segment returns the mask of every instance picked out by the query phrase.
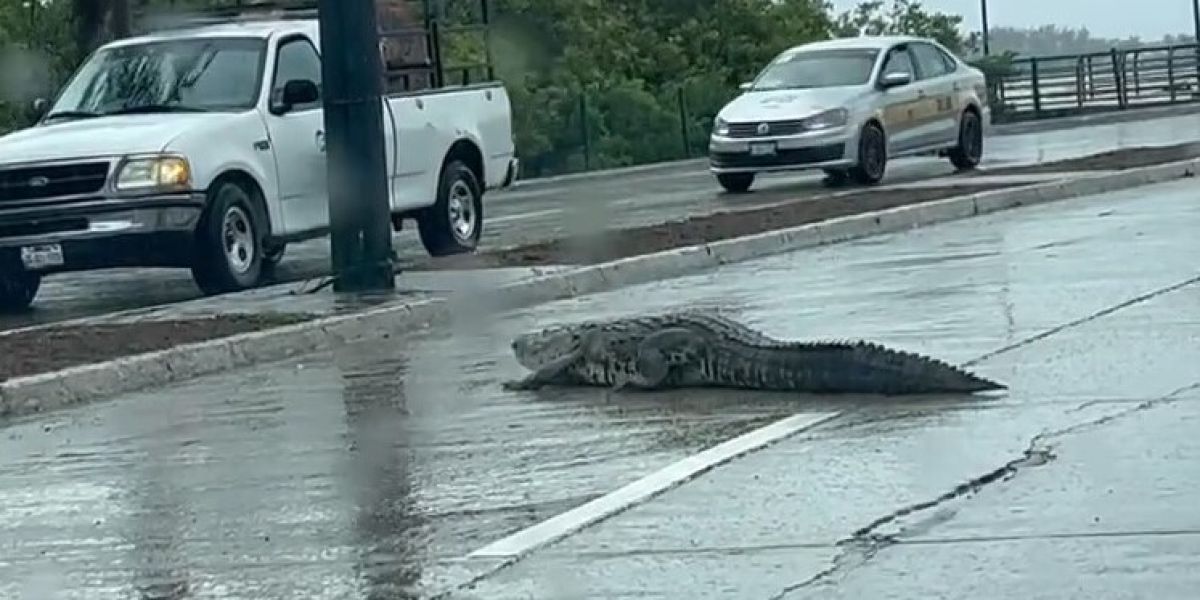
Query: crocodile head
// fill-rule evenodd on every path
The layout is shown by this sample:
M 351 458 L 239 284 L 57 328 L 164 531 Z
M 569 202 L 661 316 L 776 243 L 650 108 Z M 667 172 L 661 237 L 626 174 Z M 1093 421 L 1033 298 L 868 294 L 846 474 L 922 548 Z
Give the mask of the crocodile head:
M 580 346 L 584 329 L 577 326 L 563 325 L 529 332 L 518 335 L 511 344 L 511 348 L 518 363 L 527 369 L 534 371 L 554 360 L 577 350 Z

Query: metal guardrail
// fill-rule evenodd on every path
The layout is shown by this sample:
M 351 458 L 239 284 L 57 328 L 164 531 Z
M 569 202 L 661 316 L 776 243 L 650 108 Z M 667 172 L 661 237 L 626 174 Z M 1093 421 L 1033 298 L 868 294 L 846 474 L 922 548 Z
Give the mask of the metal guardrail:
M 1200 101 L 1200 44 L 1180 44 L 1112 50 L 1087 54 L 1014 58 L 1009 72 L 991 81 L 993 116 L 998 122 L 1048 118 Z

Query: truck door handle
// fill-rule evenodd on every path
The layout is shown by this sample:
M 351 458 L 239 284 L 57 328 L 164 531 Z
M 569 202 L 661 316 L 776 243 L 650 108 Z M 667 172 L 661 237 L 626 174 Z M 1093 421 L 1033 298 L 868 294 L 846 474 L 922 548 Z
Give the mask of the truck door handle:
M 319 152 L 324 153 L 325 151 L 325 134 L 323 130 L 318 130 L 315 135 L 315 141 Z

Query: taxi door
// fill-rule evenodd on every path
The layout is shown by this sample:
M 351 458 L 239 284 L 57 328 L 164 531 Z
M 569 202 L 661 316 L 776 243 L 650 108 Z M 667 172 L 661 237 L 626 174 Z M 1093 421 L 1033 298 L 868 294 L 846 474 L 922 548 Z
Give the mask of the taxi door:
M 922 120 L 923 101 L 913 61 L 906 45 L 899 45 L 889 50 L 880 70 L 880 80 L 892 73 L 908 73 L 911 79 L 911 83 L 885 89 L 880 92 L 880 99 L 883 124 L 887 134 L 889 155 L 913 149 L 919 145 L 919 126 Z
M 952 144 L 958 139 L 958 114 L 960 109 L 955 88 L 957 84 L 954 74 L 938 49 L 931 44 L 922 42 L 912 42 L 910 46 L 918 75 L 917 80 L 922 104 L 921 113 L 921 122 L 915 135 L 917 146 L 925 147 Z

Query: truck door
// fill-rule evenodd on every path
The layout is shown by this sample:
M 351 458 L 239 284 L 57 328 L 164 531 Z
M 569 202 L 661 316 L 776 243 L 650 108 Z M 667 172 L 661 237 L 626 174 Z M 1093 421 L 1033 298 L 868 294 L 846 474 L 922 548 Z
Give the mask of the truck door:
M 323 105 L 321 100 L 309 104 L 292 106 L 285 111 L 279 109 L 285 84 L 293 80 L 309 80 L 321 86 L 321 64 L 320 57 L 313 43 L 304 35 L 294 35 L 279 39 L 273 69 L 267 70 L 271 77 L 270 100 L 271 109 L 266 116 L 268 132 L 276 161 L 283 221 L 287 233 L 306 231 L 325 226 L 329 223 L 328 207 Z

